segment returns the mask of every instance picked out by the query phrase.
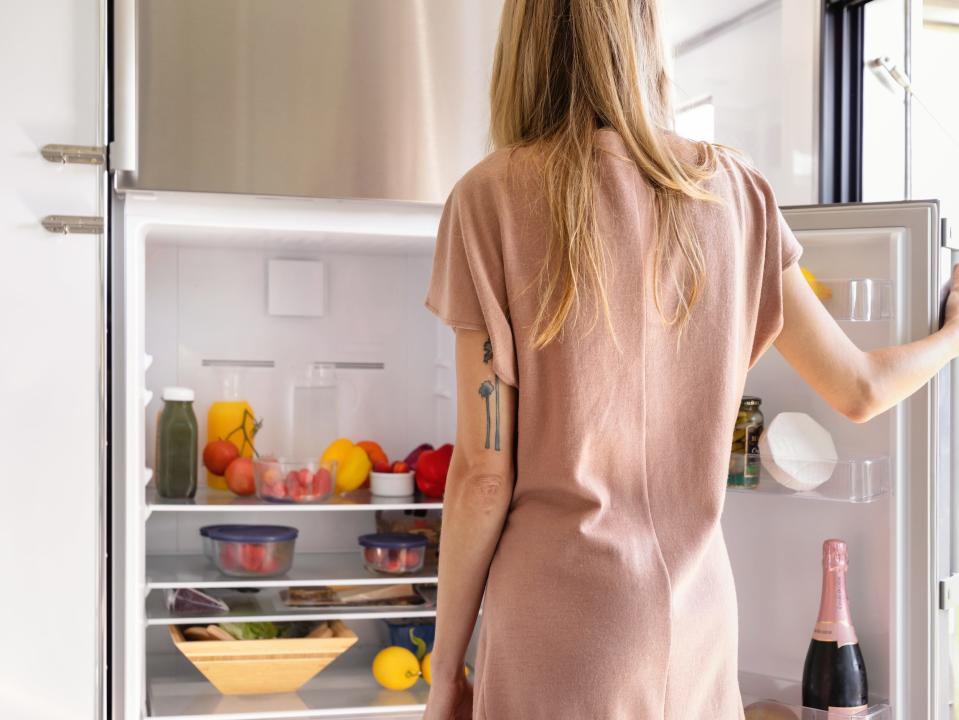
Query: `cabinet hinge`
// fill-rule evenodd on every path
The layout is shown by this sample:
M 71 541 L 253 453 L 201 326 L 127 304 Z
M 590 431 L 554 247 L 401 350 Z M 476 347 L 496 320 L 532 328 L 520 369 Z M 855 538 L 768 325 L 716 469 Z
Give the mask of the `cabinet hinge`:
M 104 230 L 104 221 L 102 217 L 96 216 L 80 216 L 52 215 L 44 217 L 41 221 L 44 228 L 49 232 L 59 234 L 102 234 Z
M 959 574 L 954 574 L 949 577 L 939 581 L 939 605 L 940 609 L 947 610 L 959 607 Z
M 49 144 L 41 148 L 41 153 L 44 158 L 51 162 L 63 164 L 69 163 L 73 164 L 102 165 L 106 164 L 106 148 L 98 146 L 88 146 L 57 144 Z

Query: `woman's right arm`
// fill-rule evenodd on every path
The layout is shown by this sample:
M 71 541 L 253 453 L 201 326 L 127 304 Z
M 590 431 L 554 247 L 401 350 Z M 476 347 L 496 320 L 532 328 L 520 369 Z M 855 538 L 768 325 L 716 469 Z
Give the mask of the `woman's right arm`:
M 863 352 L 848 338 L 809 287 L 797 264 L 792 264 L 783 274 L 783 327 L 775 343 L 776 348 L 808 384 L 836 410 L 855 422 L 865 422 L 888 409 L 918 390 L 946 364 L 959 355 L 959 266 L 953 269 L 952 289 L 946 305 L 944 326 L 941 330 L 911 343 Z

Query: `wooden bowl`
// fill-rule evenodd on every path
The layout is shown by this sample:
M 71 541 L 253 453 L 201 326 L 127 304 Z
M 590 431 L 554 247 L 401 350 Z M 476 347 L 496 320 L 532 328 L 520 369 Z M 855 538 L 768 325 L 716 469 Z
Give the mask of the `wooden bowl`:
M 331 625 L 335 635 L 329 638 L 309 638 L 236 641 L 187 641 L 178 625 L 168 627 L 175 646 L 221 693 L 227 695 L 295 692 L 357 642 L 357 636 L 341 622 L 335 621 Z

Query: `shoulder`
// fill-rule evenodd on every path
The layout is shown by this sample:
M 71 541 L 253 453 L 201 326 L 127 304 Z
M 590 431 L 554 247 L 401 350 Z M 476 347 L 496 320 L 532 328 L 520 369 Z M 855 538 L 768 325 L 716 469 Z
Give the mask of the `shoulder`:
M 518 193 L 525 194 L 536 186 L 530 182 L 537 177 L 537 159 L 541 156 L 534 147 L 508 147 L 495 150 L 467 171 L 454 186 L 450 195 L 450 201 L 455 201 L 461 204 L 490 203 L 503 203 L 515 198 Z
M 509 196 L 507 186 L 511 162 L 511 149 L 501 149 L 491 153 L 471 168 L 455 183 L 446 200 L 440 227 L 441 236 L 446 229 L 454 230 L 465 237 L 469 236 L 474 243 L 476 237 L 484 238 L 481 242 L 489 242 L 489 237 L 495 233 L 491 232 L 499 223 L 503 208 Z
M 765 177 L 755 166 L 749 158 L 737 149 L 721 145 L 712 145 L 716 158 L 716 172 L 720 180 L 725 180 L 729 185 L 731 190 L 743 199 L 760 203 L 764 206 L 773 196 L 771 185 Z

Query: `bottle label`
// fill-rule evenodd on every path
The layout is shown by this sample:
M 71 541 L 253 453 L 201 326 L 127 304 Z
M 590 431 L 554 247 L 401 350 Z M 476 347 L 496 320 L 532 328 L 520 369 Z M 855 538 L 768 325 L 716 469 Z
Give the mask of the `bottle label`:
M 756 456 L 759 452 L 759 440 L 763 431 L 763 423 L 757 423 L 746 426 L 745 433 L 745 449 L 747 454 Z
M 866 705 L 857 706 L 857 707 L 850 707 L 842 708 L 829 706 L 828 711 L 828 717 L 833 717 L 854 716 L 869 710 Z
M 836 642 L 838 647 L 842 647 L 846 645 L 854 645 L 858 643 L 858 639 L 853 625 L 847 622 L 841 621 L 831 621 L 819 620 L 816 624 L 811 639 L 823 642 Z

